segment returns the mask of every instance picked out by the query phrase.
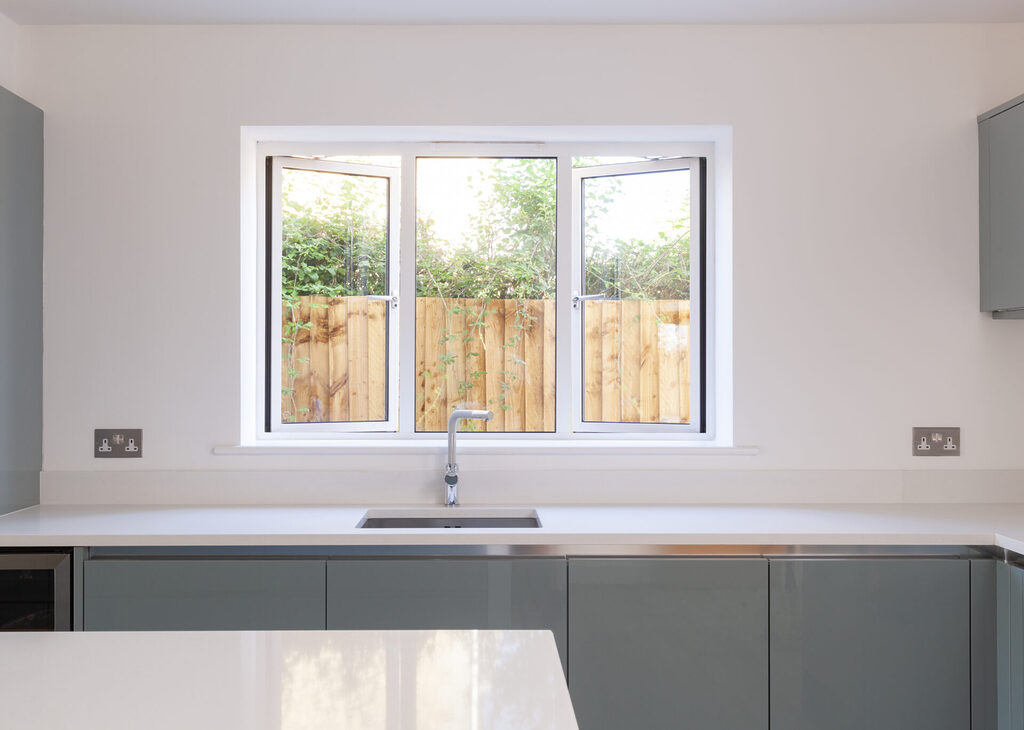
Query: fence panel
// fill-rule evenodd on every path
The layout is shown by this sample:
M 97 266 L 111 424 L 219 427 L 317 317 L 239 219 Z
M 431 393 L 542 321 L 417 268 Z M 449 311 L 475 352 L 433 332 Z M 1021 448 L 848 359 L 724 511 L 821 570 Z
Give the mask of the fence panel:
M 584 421 L 595 422 L 652 423 L 688 423 L 690 417 L 689 376 L 689 302 L 684 300 L 596 300 L 584 302 L 583 327 Z
M 449 412 L 458 407 L 491 409 L 496 415 L 488 425 L 474 423 L 468 427 L 498 432 L 538 432 L 554 430 L 555 396 L 555 302 L 550 300 L 507 300 L 416 298 L 416 428 L 420 431 L 444 431 Z M 585 302 L 583 329 L 584 419 L 590 421 L 673 423 L 689 421 L 689 301 L 606 300 Z M 387 397 L 387 302 L 369 301 L 364 297 L 304 297 L 283 309 L 282 376 L 282 420 L 289 422 L 385 420 Z

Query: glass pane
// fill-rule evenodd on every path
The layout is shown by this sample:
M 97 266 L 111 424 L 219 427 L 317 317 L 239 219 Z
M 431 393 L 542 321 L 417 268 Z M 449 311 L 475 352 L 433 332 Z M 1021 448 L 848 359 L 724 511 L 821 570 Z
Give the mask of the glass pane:
M 495 413 L 491 422 L 464 421 L 461 429 L 494 432 L 549 432 L 554 430 L 555 368 L 555 160 L 547 158 L 420 158 L 417 163 L 416 431 L 446 431 L 448 414 L 456 408 L 487 409 Z
M 282 170 L 282 251 L 281 270 L 282 294 L 282 422 L 355 422 L 387 420 L 387 342 L 388 302 L 371 297 L 387 295 L 388 178 L 307 170 L 288 169 Z
M 690 170 L 674 170 L 583 179 L 585 293 L 604 297 L 583 302 L 584 422 L 690 423 Z

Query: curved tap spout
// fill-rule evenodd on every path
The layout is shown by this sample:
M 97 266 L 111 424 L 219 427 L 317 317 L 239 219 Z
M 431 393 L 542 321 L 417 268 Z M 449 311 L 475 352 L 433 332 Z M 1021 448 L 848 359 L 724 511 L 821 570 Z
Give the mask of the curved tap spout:
M 493 411 L 457 409 L 450 414 L 448 422 L 448 454 L 444 479 L 445 489 L 444 506 L 454 506 L 458 504 L 458 466 L 456 460 L 456 434 L 460 420 L 475 419 L 489 421 L 493 418 Z

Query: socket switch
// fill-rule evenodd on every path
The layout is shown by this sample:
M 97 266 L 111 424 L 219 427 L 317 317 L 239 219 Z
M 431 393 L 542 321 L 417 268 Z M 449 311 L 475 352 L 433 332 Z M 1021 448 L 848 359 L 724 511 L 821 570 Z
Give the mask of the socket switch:
M 142 429 L 94 429 L 94 458 L 142 458 Z
M 913 427 L 913 438 L 912 453 L 916 456 L 959 456 L 961 449 L 959 427 Z

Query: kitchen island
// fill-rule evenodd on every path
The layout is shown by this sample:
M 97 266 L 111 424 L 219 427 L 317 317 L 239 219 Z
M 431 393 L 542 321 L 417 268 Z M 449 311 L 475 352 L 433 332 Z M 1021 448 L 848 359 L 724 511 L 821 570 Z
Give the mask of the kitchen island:
M 255 631 L 247 632 L 116 632 L 0 634 L 0 727 L 15 728 L 98 730 L 328 730 L 406 730 L 440 728 L 451 730 L 576 730 L 577 726 L 551 633 L 542 631 Z

